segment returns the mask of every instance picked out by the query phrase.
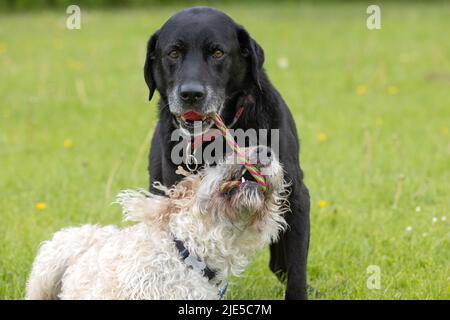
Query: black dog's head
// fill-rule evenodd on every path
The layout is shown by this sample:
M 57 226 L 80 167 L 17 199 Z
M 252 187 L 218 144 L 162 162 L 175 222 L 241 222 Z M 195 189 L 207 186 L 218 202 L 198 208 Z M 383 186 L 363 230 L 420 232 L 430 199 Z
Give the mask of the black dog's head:
M 243 90 L 258 88 L 264 60 L 264 54 L 262 48 L 252 39 L 244 28 L 236 24 L 230 17 L 215 9 L 204 7 L 195 7 L 180 12 L 169 19 L 148 41 L 146 60 L 144 70 L 145 79 L 150 91 L 149 99 L 153 97 L 154 89 L 158 90 L 163 101 L 170 111 L 183 126 L 190 129 L 194 126 L 193 122 L 202 120 L 206 126 L 211 112 L 221 112 L 221 108 L 225 105 L 226 99 Z

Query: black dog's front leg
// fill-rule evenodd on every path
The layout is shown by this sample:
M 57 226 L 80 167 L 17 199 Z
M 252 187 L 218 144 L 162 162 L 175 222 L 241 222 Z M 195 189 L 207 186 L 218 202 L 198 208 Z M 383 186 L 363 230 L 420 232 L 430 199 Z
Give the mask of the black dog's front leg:
M 287 285 L 285 299 L 307 299 L 307 273 L 306 268 L 309 243 L 310 229 L 309 213 L 310 207 L 310 202 L 308 188 L 301 182 L 292 184 L 292 192 L 289 198 L 291 211 L 286 214 L 286 220 L 289 226 L 281 236 L 278 242 L 271 245 L 271 253 L 270 268 L 282 281 L 287 281 Z

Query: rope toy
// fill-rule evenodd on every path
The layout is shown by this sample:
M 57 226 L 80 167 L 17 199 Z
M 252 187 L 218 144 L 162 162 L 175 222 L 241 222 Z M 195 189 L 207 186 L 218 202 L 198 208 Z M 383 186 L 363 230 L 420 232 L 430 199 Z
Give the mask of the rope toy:
M 212 120 L 215 124 L 224 137 L 230 147 L 237 156 L 237 160 L 243 163 L 248 172 L 253 176 L 257 183 L 261 186 L 263 190 L 267 190 L 267 185 L 264 178 L 259 170 L 252 164 L 248 162 L 244 153 L 240 149 L 226 126 L 220 116 L 216 112 L 212 116 Z M 226 181 L 221 184 L 219 188 L 220 192 L 226 193 L 240 186 L 242 182 L 238 180 L 232 180 L 230 181 Z

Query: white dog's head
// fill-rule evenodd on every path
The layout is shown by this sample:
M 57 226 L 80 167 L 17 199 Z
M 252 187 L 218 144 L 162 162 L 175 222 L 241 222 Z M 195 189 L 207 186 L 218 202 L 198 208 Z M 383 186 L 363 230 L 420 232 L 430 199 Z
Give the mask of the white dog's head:
M 266 219 L 272 219 L 283 212 L 282 205 L 286 191 L 286 185 L 283 179 L 283 170 L 279 162 L 267 147 L 263 146 L 258 146 L 241 150 L 245 153 L 247 161 L 253 164 L 261 172 L 265 179 L 268 188 L 265 190 L 256 182 L 255 178 L 251 175 L 242 162 L 239 162 L 235 154 L 230 155 L 224 162 L 214 167 L 209 167 L 204 170 L 201 175 L 201 182 L 196 193 L 197 202 L 196 204 L 200 212 L 206 215 L 211 215 L 214 219 L 234 224 L 239 227 L 243 228 L 250 225 L 264 223 Z M 227 181 L 240 181 L 241 183 L 238 187 L 226 192 L 220 191 L 220 186 Z

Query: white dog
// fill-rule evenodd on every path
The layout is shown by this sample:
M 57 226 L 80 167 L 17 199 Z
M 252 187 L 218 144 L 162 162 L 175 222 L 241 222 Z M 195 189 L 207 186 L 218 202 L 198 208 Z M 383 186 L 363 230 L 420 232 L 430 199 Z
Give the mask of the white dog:
M 168 197 L 155 195 L 144 191 L 125 191 L 119 194 L 118 201 L 124 208 L 125 220 L 138 221 L 135 225 L 121 229 L 111 226 L 86 225 L 78 228 L 66 228 L 56 233 L 52 240 L 44 242 L 34 263 L 27 285 L 26 298 L 31 299 L 218 299 L 222 297 L 221 289 L 229 276 L 241 274 L 256 252 L 275 239 L 285 226 L 284 214 L 287 210 L 286 199 L 287 186 L 283 179 L 283 171 L 278 161 L 272 157 L 264 162 L 257 160 L 256 164 L 264 174 L 268 188 L 263 191 L 242 164 L 230 163 L 232 156 L 216 167 L 208 167 L 199 174 L 188 176 L 171 189 L 158 186 Z M 227 193 L 219 192 L 219 184 L 229 180 L 241 180 L 243 184 Z M 254 160 L 264 147 L 245 148 L 248 158 Z

